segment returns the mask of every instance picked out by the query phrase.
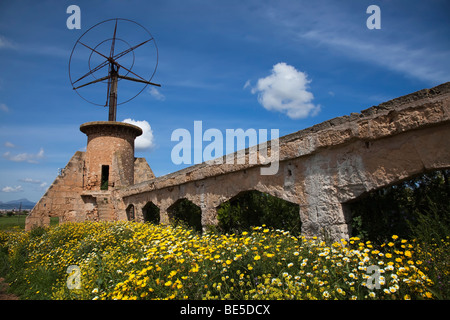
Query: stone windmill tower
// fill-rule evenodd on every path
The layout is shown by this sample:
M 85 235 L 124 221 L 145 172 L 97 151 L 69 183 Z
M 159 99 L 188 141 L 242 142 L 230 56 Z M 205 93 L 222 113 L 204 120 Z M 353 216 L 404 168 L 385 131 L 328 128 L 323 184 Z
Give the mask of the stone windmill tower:
M 136 138 L 142 134 L 142 129 L 134 125 L 116 121 L 119 80 L 137 83 L 145 85 L 138 93 L 126 102 L 131 100 L 142 92 L 147 85 L 161 86 L 150 81 L 156 71 L 156 67 L 149 79 L 143 78 L 131 70 L 135 61 L 135 50 L 149 44 L 157 52 L 155 40 L 145 28 L 133 21 L 124 19 L 110 19 L 97 24 L 85 32 L 77 41 L 71 55 L 69 65 L 69 75 L 74 90 L 87 101 L 92 102 L 80 92 L 80 88 L 87 88 L 95 84 L 106 84 L 107 90 L 107 97 L 105 106 L 109 106 L 108 121 L 98 121 L 85 123 L 80 126 L 80 131 L 87 135 L 87 142 L 86 153 L 78 150 L 33 209 L 26 221 L 26 230 L 39 226 L 49 225 L 51 217 L 58 217 L 60 222 L 94 220 L 122 220 L 134 218 L 134 213 L 126 213 L 122 205 L 112 195 L 121 188 L 154 178 L 153 173 L 144 158 L 135 158 L 134 154 L 135 148 L 134 143 Z M 89 49 L 89 71 L 73 79 L 72 57 L 77 49 Z M 118 24 L 123 25 L 124 29 L 129 26 L 144 30 L 145 39 L 130 47 L 129 42 L 117 37 Z M 93 37 L 88 37 L 89 32 L 109 26 L 114 26 L 113 37 L 91 45 L 87 42 Z M 124 57 L 132 54 L 133 58 L 127 67 Z M 89 76 L 95 80 L 83 84 L 79 84 Z M 122 44 L 122 49 L 118 50 L 118 44 Z M 93 57 L 101 59 L 95 62 Z

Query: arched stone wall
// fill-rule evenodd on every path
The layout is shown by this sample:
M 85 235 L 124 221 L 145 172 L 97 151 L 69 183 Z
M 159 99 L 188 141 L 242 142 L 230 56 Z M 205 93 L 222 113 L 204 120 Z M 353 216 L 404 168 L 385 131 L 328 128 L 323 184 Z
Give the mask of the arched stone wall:
M 429 90 L 425 89 L 349 116 L 339 117 L 279 139 L 279 171 L 273 175 L 261 175 L 262 164 L 243 164 L 235 165 L 202 163 L 168 175 L 122 189 L 118 193 L 125 204 L 132 203 L 142 206 L 150 200 L 161 209 L 161 223 L 168 223 L 167 209 L 180 198 L 187 198 L 202 209 L 202 226 L 217 224 L 217 206 L 243 191 L 257 190 L 299 205 L 302 224 L 302 232 L 306 237 L 326 233 L 333 239 L 348 238 L 350 218 L 343 204 L 366 192 L 392 184 L 431 169 L 450 168 L 450 83 L 448 83 Z

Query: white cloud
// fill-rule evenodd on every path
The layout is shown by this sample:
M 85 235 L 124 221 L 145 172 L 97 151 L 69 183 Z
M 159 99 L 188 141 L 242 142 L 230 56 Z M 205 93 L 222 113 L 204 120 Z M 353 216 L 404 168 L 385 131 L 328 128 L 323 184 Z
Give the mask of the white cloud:
M 10 154 L 12 153 L 8 151 L 3 154 L 3 158 L 15 162 L 23 162 L 34 163 L 38 163 L 37 159 L 38 160 L 44 158 L 44 150 L 42 147 L 39 152 L 37 154 L 21 153 L 16 155 Z
M 283 112 L 293 119 L 298 119 L 316 115 L 320 110 L 320 106 L 312 103 L 314 97 L 312 93 L 308 91 L 309 87 L 308 84 L 312 81 L 307 78 L 306 73 L 299 71 L 294 67 L 282 62 L 274 65 L 270 75 L 264 78 L 260 78 L 257 82 L 256 86 L 251 89 L 252 94 L 258 93 L 258 101 L 265 109 Z M 250 82 L 248 80 L 243 88 L 250 86 Z
M 39 186 L 39 190 L 46 192 L 48 188 L 48 183 L 46 182 L 42 182 Z
M 334 51 L 343 53 L 356 59 L 363 60 L 373 63 L 391 70 L 405 74 L 411 77 L 437 83 L 448 82 L 448 66 L 446 63 L 449 52 L 432 51 L 426 48 L 415 48 L 407 43 L 393 43 L 385 41 L 373 41 L 358 37 L 351 33 L 343 35 L 334 31 L 324 30 L 313 30 L 300 34 L 300 38 L 311 40 L 316 42 L 333 48 Z
M 164 101 L 165 100 L 165 96 L 164 95 L 160 93 L 158 89 L 152 86 L 152 87 L 149 88 L 148 92 L 156 99 L 160 101 Z
M 9 148 L 13 148 L 16 146 L 14 144 L 8 141 L 7 140 L 4 144 L 4 146 Z
M 12 193 L 21 192 L 23 191 L 22 185 L 21 187 L 20 185 L 15 187 L 7 186 L 3 188 L 2 187 L 2 192 L 8 193 Z
M 371 15 L 365 14 L 368 4 L 355 6 L 352 1 L 282 1 L 282 6 L 278 1 L 263 7 L 263 12 L 268 25 L 281 36 L 286 36 L 293 48 L 297 47 L 300 52 L 305 52 L 305 47 L 311 50 L 320 50 L 329 58 L 330 64 L 341 55 L 355 61 L 363 61 L 372 66 L 378 67 L 404 75 L 414 79 L 428 82 L 432 84 L 437 84 L 449 81 L 450 60 L 448 59 L 450 52 L 447 39 L 447 34 L 442 28 L 445 24 L 446 20 L 429 23 L 435 17 L 431 16 L 441 11 L 446 13 L 443 2 L 431 7 L 425 2 L 418 2 L 413 6 L 409 6 L 393 1 L 387 1 L 381 8 L 381 30 L 369 30 L 366 26 L 366 20 Z M 359 71 L 364 74 L 364 69 Z M 402 15 L 397 14 L 401 11 Z
M 138 151 L 143 151 L 148 150 L 154 147 L 154 139 L 153 132 L 150 125 L 147 121 L 143 120 L 144 121 L 136 121 L 128 118 L 128 119 L 123 120 L 123 122 L 135 125 L 141 128 L 143 132 L 142 136 L 137 137 L 135 141 L 135 149 Z
M 9 109 L 7 105 L 3 103 L 0 103 L 0 110 L 7 113 L 8 111 L 9 113 Z
M 19 181 L 35 185 L 34 189 L 40 191 L 46 191 L 48 187 L 48 183 L 40 180 L 36 180 L 31 178 L 22 178 L 24 179 L 20 179 Z
M 23 178 L 25 179 L 20 179 L 21 182 L 23 182 L 35 184 L 40 184 L 43 182 L 39 180 L 35 180 L 31 178 Z
M 0 49 L 7 48 L 13 49 L 17 47 L 10 41 L 4 37 L 2 36 L 0 36 Z

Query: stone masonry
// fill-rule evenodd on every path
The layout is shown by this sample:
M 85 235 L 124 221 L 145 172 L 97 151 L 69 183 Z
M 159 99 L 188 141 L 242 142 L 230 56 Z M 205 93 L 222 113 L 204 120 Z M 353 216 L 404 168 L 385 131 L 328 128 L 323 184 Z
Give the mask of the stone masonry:
M 85 153 L 77 152 L 65 168 L 64 174 L 72 178 L 58 177 L 27 218 L 27 228 L 31 228 L 34 220 L 36 225 L 48 224 L 48 216 L 55 215 L 63 217 L 62 221 L 79 221 L 91 219 L 108 220 L 127 220 L 127 211 L 133 210 L 135 220 L 143 221 L 143 208 L 150 202 L 159 207 L 162 223 L 170 223 L 169 210 L 177 200 L 185 198 L 202 208 L 202 226 L 217 224 L 217 206 L 243 191 L 254 190 L 267 193 L 299 205 L 302 224 L 302 233 L 306 236 L 321 235 L 326 233 L 334 239 L 348 238 L 351 233 L 349 222 L 351 218 L 346 209 L 346 204 L 366 193 L 404 180 L 429 170 L 450 168 L 450 82 L 431 89 L 425 89 L 381 104 L 357 113 L 329 120 L 314 126 L 279 138 L 279 171 L 273 175 L 260 175 L 260 168 L 268 164 L 247 161 L 243 164 L 220 164 L 202 163 L 155 179 L 144 159 L 137 160 L 130 154 L 126 154 L 134 163 L 134 176 L 139 171 L 145 177 L 128 184 L 119 176 L 130 175 L 129 171 L 115 172 L 110 183 L 115 183 L 107 190 L 86 190 L 85 174 L 79 174 L 88 167 Z M 112 161 L 110 170 L 120 170 L 127 160 L 116 156 L 116 164 Z M 247 160 L 252 151 L 248 148 L 245 155 Z M 81 209 L 73 209 L 81 203 Z M 109 196 L 102 196 L 106 191 Z
M 144 158 L 134 158 L 134 139 L 143 133 L 139 127 L 124 122 L 109 122 L 89 122 L 80 126 L 80 130 L 88 136 L 88 140 L 86 152 L 76 152 L 64 169 L 33 209 L 26 221 L 26 229 L 28 230 L 35 226 L 48 225 L 51 216 L 59 217 L 60 222 L 93 220 L 91 221 L 106 220 L 116 220 L 117 218 L 114 202 L 111 198 L 111 190 L 135 184 L 135 171 L 138 175 L 136 181 L 140 182 L 154 178 L 153 173 Z

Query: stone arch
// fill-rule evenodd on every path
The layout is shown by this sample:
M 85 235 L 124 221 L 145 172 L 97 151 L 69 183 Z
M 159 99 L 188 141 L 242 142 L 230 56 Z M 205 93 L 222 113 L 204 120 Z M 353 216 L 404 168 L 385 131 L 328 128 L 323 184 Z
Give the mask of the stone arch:
M 202 225 L 201 220 L 202 216 L 202 212 L 201 208 L 187 198 L 181 198 L 174 202 L 171 206 L 167 208 L 167 212 L 169 217 L 169 222 L 176 224 L 180 223 L 185 224 L 189 227 L 192 227 L 195 231 L 202 232 Z
M 142 213 L 144 222 L 148 222 L 156 224 L 160 224 L 160 208 L 157 206 L 151 201 L 148 201 L 142 208 Z
M 298 204 L 297 204 L 258 190 L 248 190 L 240 192 L 217 207 L 217 211 L 219 224 L 219 228 L 226 232 L 241 231 L 249 229 L 252 226 L 258 226 L 264 224 L 268 226 L 292 232 L 294 234 L 300 234 L 301 228 L 300 209 Z
M 133 204 L 129 204 L 127 208 L 126 207 L 126 212 L 127 220 L 130 221 L 135 221 L 135 206 Z

